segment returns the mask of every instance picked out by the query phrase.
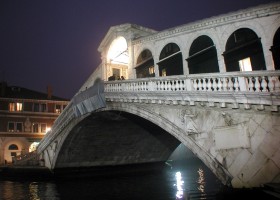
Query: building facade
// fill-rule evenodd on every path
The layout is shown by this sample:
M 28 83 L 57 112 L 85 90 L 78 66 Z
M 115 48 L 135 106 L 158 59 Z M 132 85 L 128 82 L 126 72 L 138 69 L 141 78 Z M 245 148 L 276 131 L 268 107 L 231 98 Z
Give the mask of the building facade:
M 51 128 L 56 119 L 65 108 L 70 101 L 67 99 L 53 96 L 51 87 L 47 87 L 47 93 L 43 93 L 17 86 L 10 86 L 5 82 L 1 82 L 0 87 L 1 91 L 0 96 L 0 165 L 8 164 L 13 162 L 13 157 L 19 156 L 35 150 L 37 144 Z

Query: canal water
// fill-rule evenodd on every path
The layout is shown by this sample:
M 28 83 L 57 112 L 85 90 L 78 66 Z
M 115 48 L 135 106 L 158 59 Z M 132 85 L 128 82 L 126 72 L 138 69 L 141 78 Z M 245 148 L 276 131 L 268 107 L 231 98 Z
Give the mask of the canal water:
M 230 189 L 224 186 L 206 166 L 196 157 L 192 157 L 187 159 L 178 161 L 170 161 L 165 163 L 137 168 L 138 167 L 126 167 L 123 169 L 119 169 L 113 173 L 96 173 L 96 170 L 85 170 L 63 173 L 58 177 L 47 179 L 34 179 L 27 176 L 15 179 L 0 179 L 0 199 L 5 200 L 86 200 L 90 199 L 95 200 L 161 200 L 194 199 L 257 199 L 274 199 L 259 190 L 245 190 L 241 189 L 237 190 Z M 114 169 L 105 169 L 112 171 Z
M 209 200 L 213 199 L 218 200 L 238 200 L 257 199 L 272 200 L 277 198 L 267 194 L 261 189 L 234 189 L 224 186 L 210 170 L 206 165 L 181 144 L 173 153 L 168 161 L 162 163 L 158 163 L 137 165 L 130 165 L 115 167 L 67 169 L 56 170 L 55 177 L 53 174 L 39 173 L 33 169 L 27 173 L 26 169 L 12 170 L 8 175 L 4 174 L 5 167 L 2 168 L 2 173 L 0 173 L 0 200 Z M 9 170 L 13 169 L 10 166 Z

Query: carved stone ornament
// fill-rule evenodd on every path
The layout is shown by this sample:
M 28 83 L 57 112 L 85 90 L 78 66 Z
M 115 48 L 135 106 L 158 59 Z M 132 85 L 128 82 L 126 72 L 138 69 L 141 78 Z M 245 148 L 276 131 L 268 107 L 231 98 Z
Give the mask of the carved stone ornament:
M 29 117 L 27 117 L 24 123 L 24 128 L 25 132 L 31 132 L 31 123 Z
M 191 134 L 199 133 L 199 130 L 197 125 L 194 120 L 197 118 L 197 113 L 193 112 L 195 111 L 187 110 L 182 110 L 181 113 L 181 122 L 185 123 L 185 129 L 188 135 Z
M 231 117 L 228 113 L 222 113 L 222 115 L 226 124 L 229 126 L 231 126 L 233 121 Z

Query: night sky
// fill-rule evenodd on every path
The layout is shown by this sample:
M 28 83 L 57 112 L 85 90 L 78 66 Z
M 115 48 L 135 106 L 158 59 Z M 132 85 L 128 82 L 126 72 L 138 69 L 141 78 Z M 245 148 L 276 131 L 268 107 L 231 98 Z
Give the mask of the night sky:
M 15 85 L 42 92 L 46 92 L 48 85 L 52 86 L 54 95 L 61 97 L 70 98 L 75 94 L 97 66 L 101 63 L 100 54 L 97 49 L 102 40 L 111 26 L 127 23 L 132 23 L 159 31 L 185 24 L 198 20 L 265 3 L 274 2 L 278 0 L 197 0 L 193 1 L 189 0 L 142 0 L 138 1 L 130 0 L 105 0 L 101 1 L 95 0 L 0 0 L 0 51 L 1 55 L 0 64 L 0 81 L 7 81 L 8 85 Z

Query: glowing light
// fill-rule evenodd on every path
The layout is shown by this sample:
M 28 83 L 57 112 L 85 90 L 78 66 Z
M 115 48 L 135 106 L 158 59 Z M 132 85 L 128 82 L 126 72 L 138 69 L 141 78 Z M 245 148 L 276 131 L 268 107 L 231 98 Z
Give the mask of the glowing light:
M 128 59 L 129 61 L 127 50 L 127 43 L 124 37 L 119 37 L 113 41 L 110 47 L 108 52 L 107 57 L 109 59 L 108 62 L 116 64 L 128 64 Z
M 51 132 L 51 128 L 49 127 L 46 128 L 46 132 L 47 134 L 50 130 Z
M 179 199 L 183 198 L 184 194 L 183 187 L 184 181 L 182 179 L 181 172 L 176 172 L 175 176 L 176 178 L 176 183 L 177 189 L 176 198 Z
M 241 71 L 252 71 L 251 60 L 250 62 L 250 57 L 243 59 L 239 61 L 239 66 Z
M 29 150 L 29 152 L 32 152 L 36 150 L 39 143 L 40 142 L 34 142 L 30 145 Z

